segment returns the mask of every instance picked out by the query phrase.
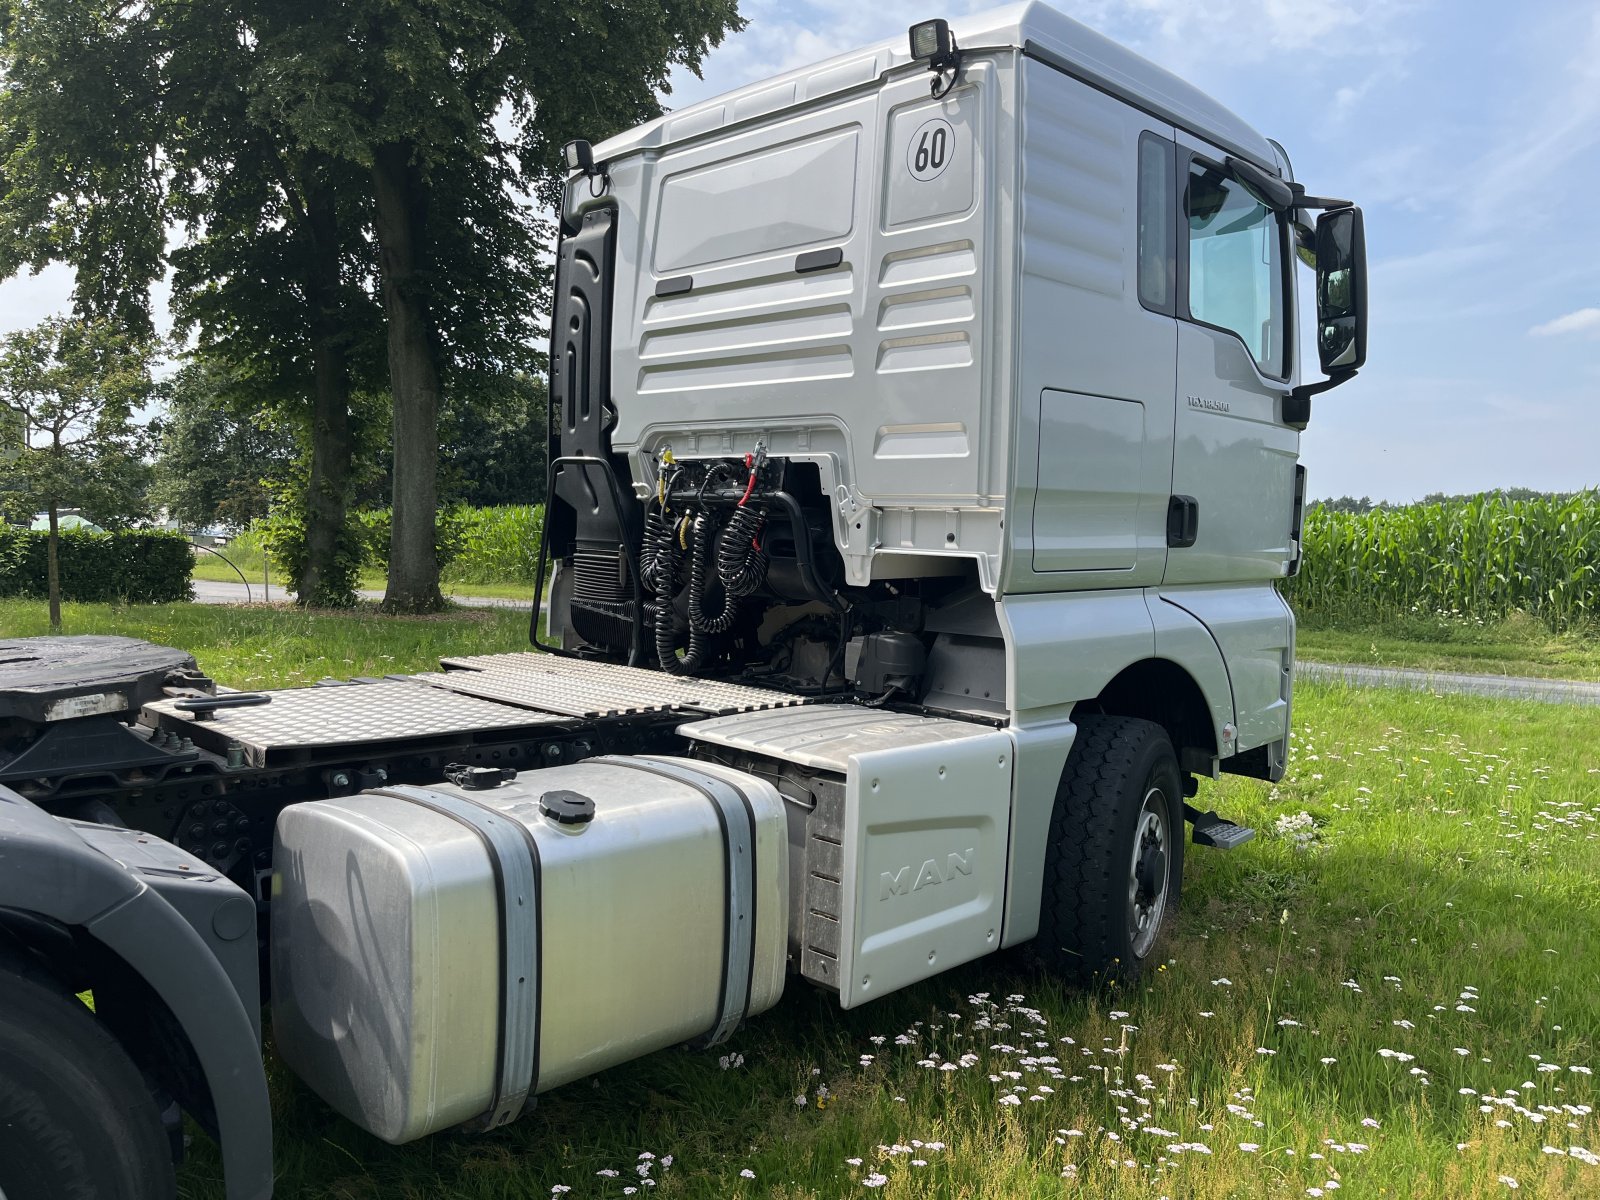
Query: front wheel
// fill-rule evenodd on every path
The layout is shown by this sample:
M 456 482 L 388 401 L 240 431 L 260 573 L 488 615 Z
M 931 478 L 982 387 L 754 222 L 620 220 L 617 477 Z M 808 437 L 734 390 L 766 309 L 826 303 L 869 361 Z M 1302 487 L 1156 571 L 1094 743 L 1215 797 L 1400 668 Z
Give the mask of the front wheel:
M 0 1195 L 6 1200 L 167 1200 L 175 1194 L 174 1167 L 157 1108 L 134 1062 L 81 1001 L 30 974 L 18 974 L 0 963 Z
M 1141 719 L 1093 714 L 1078 718 L 1078 732 L 1066 764 L 1053 809 L 1045 862 L 1043 905 L 1035 953 L 1047 968 L 1077 983 L 1135 979 L 1153 955 L 1167 919 L 1176 906 L 1181 879 L 1184 828 L 1181 777 L 1172 744 L 1162 726 Z

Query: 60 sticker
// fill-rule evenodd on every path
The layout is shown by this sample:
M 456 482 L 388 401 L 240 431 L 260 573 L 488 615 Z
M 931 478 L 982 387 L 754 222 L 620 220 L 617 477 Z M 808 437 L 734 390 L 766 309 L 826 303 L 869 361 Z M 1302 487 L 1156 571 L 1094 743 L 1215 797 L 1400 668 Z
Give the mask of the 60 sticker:
M 929 181 L 938 177 L 950 163 L 956 150 L 955 132 L 949 123 L 941 118 L 933 118 L 923 123 L 913 134 L 907 150 L 907 166 L 912 177 L 919 181 Z

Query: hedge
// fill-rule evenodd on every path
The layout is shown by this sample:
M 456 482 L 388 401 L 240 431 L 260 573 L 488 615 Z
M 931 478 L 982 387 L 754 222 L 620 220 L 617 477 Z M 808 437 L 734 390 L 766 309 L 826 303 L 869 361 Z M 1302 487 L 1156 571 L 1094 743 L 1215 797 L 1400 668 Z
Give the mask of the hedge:
M 165 603 L 190 600 L 193 556 L 188 540 L 177 533 L 146 531 L 99 533 L 76 530 L 60 532 L 59 562 L 62 599 L 81 602 Z M 0 596 L 47 597 L 47 533 L 0 525 Z

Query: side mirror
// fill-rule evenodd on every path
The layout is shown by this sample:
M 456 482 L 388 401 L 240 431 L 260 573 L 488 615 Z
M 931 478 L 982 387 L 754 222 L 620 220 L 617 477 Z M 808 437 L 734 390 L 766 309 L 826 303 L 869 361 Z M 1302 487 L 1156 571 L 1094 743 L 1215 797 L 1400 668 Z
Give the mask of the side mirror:
M 1344 376 L 1357 370 L 1366 362 L 1367 286 L 1364 223 L 1361 208 L 1351 206 L 1326 211 L 1318 217 L 1315 231 L 1317 340 L 1321 370 L 1329 376 Z

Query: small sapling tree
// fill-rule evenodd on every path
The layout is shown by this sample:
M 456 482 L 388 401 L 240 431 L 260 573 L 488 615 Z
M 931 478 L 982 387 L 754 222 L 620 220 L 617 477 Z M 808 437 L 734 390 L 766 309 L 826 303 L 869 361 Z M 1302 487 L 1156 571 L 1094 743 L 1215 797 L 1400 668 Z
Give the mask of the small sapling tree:
M 15 459 L 1 468 L 7 505 L 14 513 L 44 511 L 48 517 L 47 581 L 50 624 L 58 632 L 61 622 L 59 547 L 60 509 L 70 504 L 104 523 L 119 524 L 140 515 L 147 506 L 149 429 L 134 423 L 136 411 L 151 395 L 154 342 L 128 334 L 105 322 L 53 316 L 34 327 L 0 338 L 0 403 L 18 436 Z

